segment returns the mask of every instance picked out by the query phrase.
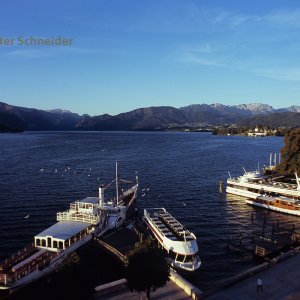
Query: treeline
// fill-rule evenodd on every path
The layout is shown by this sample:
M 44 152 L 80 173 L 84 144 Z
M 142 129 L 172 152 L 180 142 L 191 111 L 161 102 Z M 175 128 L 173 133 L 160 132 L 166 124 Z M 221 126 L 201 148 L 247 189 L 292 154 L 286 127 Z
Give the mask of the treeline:
M 296 171 L 300 176 L 300 128 L 296 128 L 285 135 L 284 142 L 284 146 L 281 150 L 281 152 L 282 162 L 278 165 L 276 169 L 280 174 L 289 175 L 293 174 Z
M 23 132 L 23 130 L 9 127 L 0 123 L 0 133 L 4 133 L 15 132 Z
M 266 132 L 266 136 L 283 136 L 289 132 L 290 132 L 291 128 L 281 127 L 280 127 L 273 129 L 269 126 L 258 125 L 255 127 L 238 127 L 240 126 L 234 127 L 219 127 L 214 129 L 213 134 L 218 135 L 246 135 L 251 132 L 254 132 L 256 127 L 257 128 L 259 132 Z
M 214 135 L 233 135 L 244 134 L 250 128 L 242 127 L 218 127 L 220 128 L 215 128 L 213 132 Z

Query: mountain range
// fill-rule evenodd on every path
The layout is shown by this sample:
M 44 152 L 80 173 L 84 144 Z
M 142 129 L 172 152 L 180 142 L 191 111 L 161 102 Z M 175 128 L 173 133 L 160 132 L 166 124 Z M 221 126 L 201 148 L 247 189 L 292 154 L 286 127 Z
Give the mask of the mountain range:
M 236 105 L 210 104 L 195 104 L 178 108 L 167 106 L 149 107 L 136 109 L 131 111 L 114 115 L 104 114 L 95 116 L 81 115 L 64 110 L 57 109 L 51 110 L 44 110 L 15 106 L 0 102 L 0 128 L 7 128 L 15 130 L 119 130 L 167 130 L 174 127 L 182 126 L 201 127 L 211 125 L 227 125 L 234 124 L 253 127 L 259 124 L 274 127 L 282 126 L 291 127 L 296 127 L 300 126 L 300 106 L 293 106 L 279 109 L 275 109 L 270 105 L 258 103 Z

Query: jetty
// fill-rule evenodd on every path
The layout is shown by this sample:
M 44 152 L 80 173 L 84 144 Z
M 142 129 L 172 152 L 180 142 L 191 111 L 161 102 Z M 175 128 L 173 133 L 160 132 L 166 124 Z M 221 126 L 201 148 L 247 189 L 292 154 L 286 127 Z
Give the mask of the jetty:
M 135 226 L 131 224 L 112 233 L 104 238 L 95 238 L 97 245 L 112 255 L 124 264 L 126 263 L 126 256 L 130 250 L 134 248 L 135 243 L 141 240 L 145 234 L 145 231 L 141 230 L 139 222 L 135 222 Z M 196 287 L 172 269 L 170 269 L 170 279 L 166 285 L 151 294 L 151 299 L 170 299 L 174 300 L 179 299 L 185 300 L 186 299 L 201 299 L 202 291 Z M 132 293 L 127 286 L 126 279 L 121 279 L 116 281 L 108 283 L 95 287 L 94 299 L 146 299 L 146 294 L 141 296 L 137 293 Z

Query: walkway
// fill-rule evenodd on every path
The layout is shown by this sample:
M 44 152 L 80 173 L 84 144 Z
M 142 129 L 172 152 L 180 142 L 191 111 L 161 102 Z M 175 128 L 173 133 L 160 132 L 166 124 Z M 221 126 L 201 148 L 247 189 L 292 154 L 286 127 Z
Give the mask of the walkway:
M 207 300 L 233 300 L 231 299 L 248 300 L 260 299 L 267 300 L 295 300 L 300 299 L 300 253 L 283 261 L 249 278 L 235 284 L 204 299 Z M 263 287 L 264 291 L 260 292 L 256 292 L 256 284 L 259 277 L 263 280 Z
M 151 299 L 154 300 L 190 300 L 191 298 L 181 289 L 174 283 L 174 282 L 170 281 L 164 287 L 157 290 L 156 291 L 151 293 Z M 98 296 L 94 296 L 94 300 L 104 300 L 108 299 L 113 300 L 120 300 L 118 299 L 127 300 L 132 300 L 147 299 L 145 293 L 141 294 L 141 298 L 139 298 L 139 294 L 137 293 L 133 293 L 127 288 L 123 288 L 123 289 L 104 295 Z

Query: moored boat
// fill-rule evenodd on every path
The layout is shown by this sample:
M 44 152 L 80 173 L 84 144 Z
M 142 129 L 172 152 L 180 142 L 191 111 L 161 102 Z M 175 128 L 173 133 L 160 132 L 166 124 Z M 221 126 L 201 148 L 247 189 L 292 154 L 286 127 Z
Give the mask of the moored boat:
M 183 271 L 189 272 L 193 272 L 200 268 L 201 262 L 198 253 L 198 247 L 195 235 L 189 231 L 185 229 L 183 225 L 167 212 L 165 208 L 155 208 L 153 209 L 144 209 L 143 220 L 151 232 L 154 237 L 168 254 L 168 261 L 173 268 Z
M 244 174 L 236 178 L 230 176 L 227 180 L 226 192 L 230 194 L 247 197 L 248 198 L 255 199 L 260 196 L 264 196 L 273 197 L 281 196 L 297 200 L 300 200 L 300 180 L 295 172 L 296 184 L 287 183 L 278 181 L 279 178 L 264 176 L 258 171 L 254 171 L 246 172 L 244 169 Z
M 275 211 L 279 212 L 293 215 L 300 216 L 300 200 L 297 200 L 281 196 L 276 197 L 260 196 L 259 196 L 255 199 L 247 199 L 244 201 L 248 204 Z
M 117 195 L 114 199 L 105 199 L 104 192 L 107 187 L 100 185 L 98 197 L 88 197 L 71 203 L 69 210 L 57 213 L 57 223 L 38 234 L 34 238 L 34 242 L 14 254 L 0 263 L 0 290 L 5 290 L 10 293 L 39 278 L 53 271 L 68 255 L 93 238 L 93 236 L 101 236 L 120 227 L 127 219 L 135 205 L 138 187 L 138 182 L 130 188 L 124 191 L 119 196 L 118 187 L 119 180 L 117 175 L 116 181 Z

